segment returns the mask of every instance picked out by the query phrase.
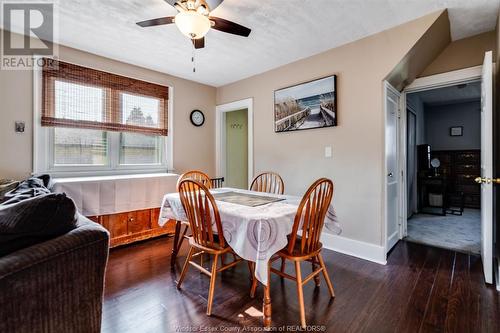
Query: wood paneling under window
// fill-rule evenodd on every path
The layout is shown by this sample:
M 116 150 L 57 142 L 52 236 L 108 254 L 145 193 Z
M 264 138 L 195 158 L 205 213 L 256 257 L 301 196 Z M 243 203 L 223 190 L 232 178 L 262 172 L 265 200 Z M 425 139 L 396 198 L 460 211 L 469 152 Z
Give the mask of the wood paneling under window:
M 158 223 L 160 208 L 147 209 L 114 214 L 87 217 L 93 221 L 100 224 L 110 232 L 110 247 L 115 247 L 132 243 L 160 236 L 174 233 L 175 229 L 175 220 L 168 221 L 162 228 Z

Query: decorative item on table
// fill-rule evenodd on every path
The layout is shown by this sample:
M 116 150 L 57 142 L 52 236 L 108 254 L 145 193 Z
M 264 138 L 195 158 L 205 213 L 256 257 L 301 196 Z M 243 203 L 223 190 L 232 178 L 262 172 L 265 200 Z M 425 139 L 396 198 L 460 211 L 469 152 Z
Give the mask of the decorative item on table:
M 337 126 L 337 102 L 336 75 L 331 76 L 308 82 L 285 88 L 275 91 L 274 98 L 275 132 L 286 132 L 307 129 Z

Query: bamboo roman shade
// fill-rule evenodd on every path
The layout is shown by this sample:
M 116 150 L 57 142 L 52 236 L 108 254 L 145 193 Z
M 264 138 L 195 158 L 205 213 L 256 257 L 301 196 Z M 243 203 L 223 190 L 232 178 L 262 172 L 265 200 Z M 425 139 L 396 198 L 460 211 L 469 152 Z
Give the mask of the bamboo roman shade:
M 109 131 L 132 132 L 161 136 L 166 136 L 168 132 L 167 121 L 168 87 L 80 66 L 59 61 L 46 61 L 42 71 L 43 81 L 42 126 L 82 128 Z

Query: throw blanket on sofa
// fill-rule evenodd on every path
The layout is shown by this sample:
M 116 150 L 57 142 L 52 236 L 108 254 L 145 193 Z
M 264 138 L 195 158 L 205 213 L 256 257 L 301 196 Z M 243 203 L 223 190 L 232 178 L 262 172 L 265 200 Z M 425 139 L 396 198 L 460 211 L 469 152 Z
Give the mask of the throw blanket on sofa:
M 32 177 L 22 182 L 13 190 L 5 194 L 5 201 L 1 204 L 7 205 L 15 203 L 31 198 L 51 193 L 51 191 L 47 188 L 50 183 L 50 175 L 40 175 L 42 176 Z

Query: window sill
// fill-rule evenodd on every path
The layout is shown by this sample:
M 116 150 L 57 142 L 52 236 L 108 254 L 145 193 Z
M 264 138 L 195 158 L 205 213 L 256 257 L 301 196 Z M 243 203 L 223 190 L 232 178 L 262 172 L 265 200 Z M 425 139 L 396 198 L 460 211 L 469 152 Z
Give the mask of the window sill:
M 149 178 L 172 177 L 179 177 L 179 175 L 174 173 L 146 173 L 142 174 L 136 174 L 104 175 L 88 176 L 62 177 L 58 177 L 53 179 L 53 184 L 60 183 L 70 183 L 87 182 L 106 181 L 110 181 L 128 179 L 144 179 Z

